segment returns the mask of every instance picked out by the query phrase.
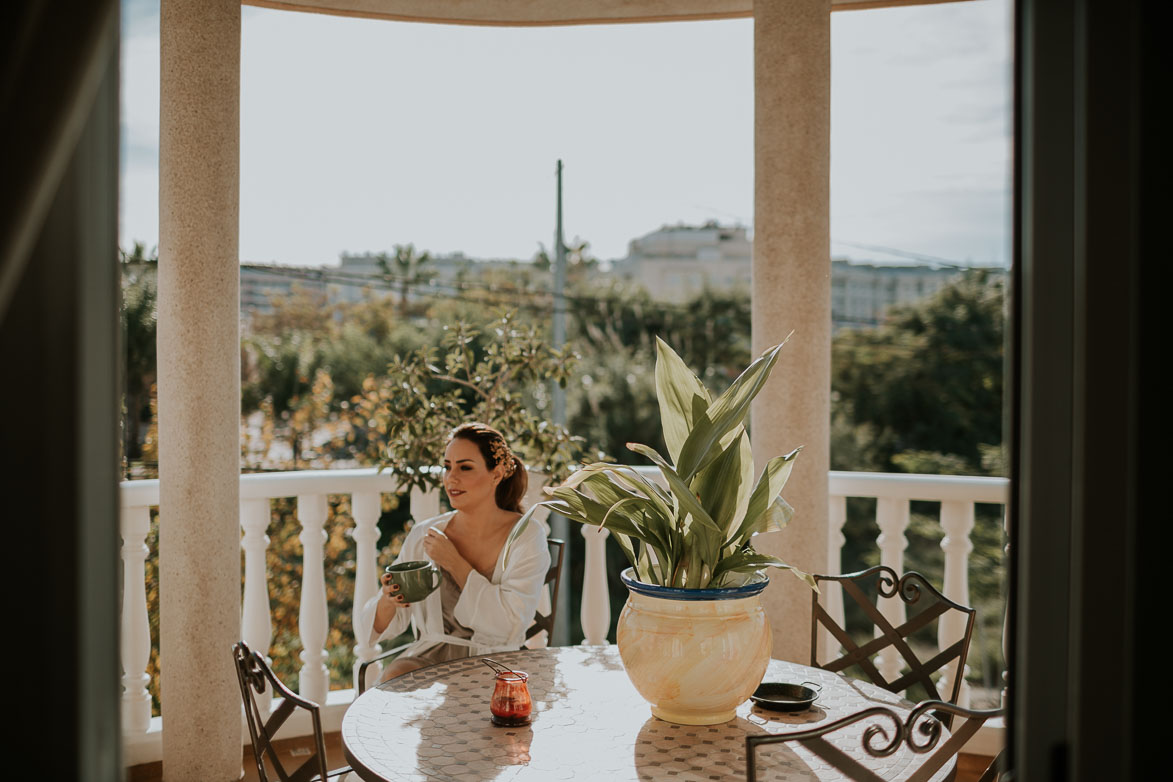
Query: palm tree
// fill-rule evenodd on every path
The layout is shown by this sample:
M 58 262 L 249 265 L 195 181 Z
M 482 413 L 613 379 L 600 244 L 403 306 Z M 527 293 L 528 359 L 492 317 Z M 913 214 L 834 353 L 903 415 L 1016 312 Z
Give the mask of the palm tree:
M 411 286 L 426 281 L 432 276 L 432 272 L 420 268 L 432 259 L 428 252 L 417 253 L 412 243 L 404 245 L 394 245 L 394 256 L 381 253 L 375 257 L 382 272 L 389 276 L 393 273 L 391 264 L 394 263 L 395 273 L 398 279 L 400 294 L 399 310 L 401 317 L 406 318 L 408 307 L 408 294 Z

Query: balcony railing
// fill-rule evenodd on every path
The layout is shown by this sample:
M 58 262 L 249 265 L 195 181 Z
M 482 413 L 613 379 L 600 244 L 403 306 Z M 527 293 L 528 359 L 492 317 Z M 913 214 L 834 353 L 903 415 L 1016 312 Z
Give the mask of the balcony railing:
M 328 623 L 324 565 L 325 529 L 328 495 L 349 495 L 356 552 L 354 605 L 361 605 L 377 592 L 377 523 L 381 510 L 381 494 L 400 490 L 396 477 L 370 468 L 243 475 L 240 484 L 240 514 L 245 565 L 241 637 L 255 649 L 270 649 L 272 630 L 265 562 L 271 501 L 294 496 L 304 558 L 298 628 L 302 645 L 299 689 L 302 694 L 324 705 L 323 719 L 326 730 L 338 730 L 345 707 L 353 700 L 355 689 L 330 691 L 326 662 Z M 976 503 L 1006 504 L 1006 479 L 925 475 L 831 472 L 830 481 L 829 561 L 838 564 L 849 497 L 876 498 L 880 562 L 902 572 L 911 500 L 939 501 L 944 553 L 944 593 L 954 601 L 969 604 L 968 564 Z M 121 486 L 123 584 L 121 629 L 123 674 L 122 712 L 126 762 L 131 765 L 161 760 L 162 717 L 151 717 L 148 668 L 151 645 L 145 573 L 151 510 L 159 504 L 158 480 L 126 481 Z M 586 643 L 606 643 L 610 624 L 605 538 L 593 528 L 583 528 L 586 558 L 581 600 L 581 621 Z M 439 512 L 439 493 L 412 492 L 411 505 L 415 518 L 426 518 Z M 943 625 L 938 639 L 942 649 L 960 635 L 961 628 Z M 359 641 L 354 648 L 357 661 L 370 659 L 379 649 Z M 888 620 L 900 620 L 900 605 L 880 605 Z M 310 728 L 293 723 L 284 735 L 294 736 Z M 540 499 L 536 479 L 528 502 Z M 649 468 L 648 477 L 658 477 L 658 472 Z M 842 605 L 830 607 L 842 616 Z

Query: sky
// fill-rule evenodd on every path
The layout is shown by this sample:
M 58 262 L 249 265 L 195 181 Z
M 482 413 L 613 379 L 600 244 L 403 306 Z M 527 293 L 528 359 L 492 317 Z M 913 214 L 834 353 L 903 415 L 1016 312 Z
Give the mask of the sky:
M 710 220 L 753 227 L 753 22 L 741 20 L 553 28 L 485 28 L 353 19 L 246 7 L 242 11 L 240 255 L 242 262 L 305 265 L 337 264 L 340 253 L 383 252 L 406 242 L 433 253 L 462 252 L 473 258 L 529 258 L 554 239 L 555 161 L 563 159 L 565 237 L 589 241 L 591 254 L 605 260 L 625 256 L 628 242 L 667 224 L 698 224 Z M 921 256 L 970 265 L 1008 265 L 1010 246 L 1011 61 L 1009 0 L 976 1 L 832 13 L 831 250 L 833 256 L 890 262 Z M 120 243 L 158 245 L 159 0 L 123 0 Z

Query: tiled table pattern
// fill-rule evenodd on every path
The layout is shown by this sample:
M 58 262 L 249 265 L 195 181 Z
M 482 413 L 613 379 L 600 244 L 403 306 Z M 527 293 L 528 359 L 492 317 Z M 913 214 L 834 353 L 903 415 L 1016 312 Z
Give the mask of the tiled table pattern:
M 564 647 L 490 655 L 495 660 L 530 674 L 529 688 L 534 705 L 533 723 L 520 729 L 493 726 L 487 706 L 493 689 L 493 672 L 476 657 L 431 666 L 397 678 L 360 696 L 343 717 L 342 740 L 356 771 L 363 779 L 472 781 L 491 780 L 736 780 L 745 778 L 745 735 L 799 730 L 879 704 L 905 712 L 909 705 L 892 693 L 824 671 L 781 661 L 772 661 L 765 680 L 792 682 L 814 681 L 824 688 L 812 709 L 792 714 L 769 711 L 748 701 L 740 706 L 735 720 L 715 726 L 682 726 L 657 720 L 627 679 L 616 646 L 600 647 Z M 795 742 L 762 747 L 757 750 L 759 775 L 762 780 L 833 780 L 846 778 Z M 861 748 L 861 737 L 867 723 L 862 721 L 829 737 L 833 744 L 877 773 L 881 779 L 904 780 L 919 762 L 905 747 L 889 758 L 872 758 Z M 948 765 L 934 779 L 947 777 Z

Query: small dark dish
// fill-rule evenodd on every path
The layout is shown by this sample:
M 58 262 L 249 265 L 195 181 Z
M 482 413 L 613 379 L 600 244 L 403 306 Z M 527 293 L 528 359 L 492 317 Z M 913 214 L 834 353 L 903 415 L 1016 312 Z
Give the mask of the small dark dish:
M 751 696 L 751 700 L 763 707 L 777 711 L 795 712 L 808 709 L 821 693 L 821 687 L 817 684 L 810 682 L 795 684 L 775 682 L 763 682 L 754 692 Z

